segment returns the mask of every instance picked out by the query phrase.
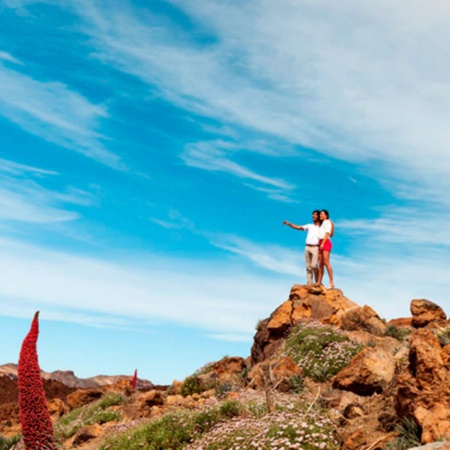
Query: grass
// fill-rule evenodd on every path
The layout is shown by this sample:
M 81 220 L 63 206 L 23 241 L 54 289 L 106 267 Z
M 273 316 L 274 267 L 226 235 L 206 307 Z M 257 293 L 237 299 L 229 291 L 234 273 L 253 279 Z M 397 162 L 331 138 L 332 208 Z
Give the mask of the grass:
M 107 393 L 98 401 L 88 405 L 75 409 L 60 419 L 55 426 L 55 436 L 58 441 L 72 437 L 77 431 L 87 425 L 92 425 L 96 423 L 103 424 L 108 422 L 121 420 L 120 414 L 107 408 L 123 403 L 125 400 L 121 394 L 115 393 Z
M 130 429 L 123 434 L 109 436 L 99 450 L 200 450 L 266 450 L 303 449 L 307 450 L 318 449 L 337 450 L 339 446 L 334 437 L 335 424 L 322 413 L 315 410 L 306 411 L 305 401 L 292 401 L 292 397 L 281 394 L 275 394 L 276 411 L 268 415 L 264 397 L 261 393 L 247 392 L 241 396 L 239 400 L 229 400 L 215 406 L 205 407 L 201 410 L 181 410 L 151 419 L 146 423 L 134 429 Z
M 340 331 L 330 326 L 323 325 L 317 322 L 310 322 L 305 324 L 301 324 L 294 328 L 288 337 L 285 343 L 284 353 L 292 358 L 303 370 L 306 376 L 318 381 L 323 381 L 329 379 L 349 364 L 352 358 L 363 349 L 363 345 L 350 341 L 346 335 Z
M 436 332 L 436 336 L 441 346 L 443 347 L 449 344 L 450 344 L 450 327 L 446 327 L 442 329 L 441 329 Z
M 198 376 L 194 374 L 195 375 L 188 376 L 183 382 L 180 390 L 180 394 L 184 397 L 186 397 L 190 395 L 202 393 L 204 389 L 203 388 L 200 380 Z
M 10 450 L 16 443 L 20 441 L 21 437 L 20 435 L 16 435 L 8 438 L 0 435 L 0 450 Z
M 405 328 L 398 327 L 394 325 L 391 325 L 386 329 L 385 336 L 392 337 L 396 339 L 401 342 L 404 341 L 405 338 L 412 333 L 412 330 Z
M 410 418 L 404 418 L 400 424 L 395 428 L 398 434 L 397 438 L 387 444 L 386 450 L 404 450 L 421 445 L 421 431 L 420 427 L 414 419 Z

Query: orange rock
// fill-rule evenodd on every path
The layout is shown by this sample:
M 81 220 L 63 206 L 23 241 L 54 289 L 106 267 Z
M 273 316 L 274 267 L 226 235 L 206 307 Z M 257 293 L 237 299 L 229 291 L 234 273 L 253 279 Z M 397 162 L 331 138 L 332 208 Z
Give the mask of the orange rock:
M 412 315 L 412 326 L 416 328 L 421 328 L 433 323 L 440 323 L 444 324 L 446 320 L 446 315 L 442 308 L 436 304 L 428 300 L 424 299 L 417 299 L 411 301 L 410 308 Z
M 67 396 L 67 403 L 70 409 L 74 409 L 99 399 L 103 396 L 104 392 L 101 388 L 94 388 L 92 389 L 79 389 L 72 393 Z
M 366 347 L 352 359 L 350 365 L 346 367 L 333 377 L 333 387 L 339 389 L 348 390 L 360 395 L 370 395 L 376 392 L 380 393 L 392 380 L 395 374 L 395 362 L 393 356 L 385 350 L 377 347 L 374 348 Z
M 358 306 L 358 305 L 345 297 L 340 289 L 327 290 L 323 286 L 313 285 L 293 285 L 288 299 L 273 312 L 270 317 L 260 322 L 258 326 L 251 352 L 251 363 L 254 364 L 270 357 L 278 351 L 287 332 L 293 327 L 301 321 L 307 319 L 314 319 L 324 323 L 340 326 L 342 317 L 345 311 Z

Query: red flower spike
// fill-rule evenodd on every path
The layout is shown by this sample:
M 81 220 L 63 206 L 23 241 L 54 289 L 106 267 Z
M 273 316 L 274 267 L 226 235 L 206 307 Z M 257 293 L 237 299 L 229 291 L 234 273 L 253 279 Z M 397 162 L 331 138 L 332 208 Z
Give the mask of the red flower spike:
M 137 379 L 137 370 L 136 368 L 133 376 L 133 377 L 131 381 L 131 385 L 132 389 L 136 389 Z
M 38 312 L 35 315 L 29 332 L 23 341 L 20 354 L 18 368 L 18 381 L 19 399 L 20 419 L 22 427 L 22 434 L 26 450 L 57 450 L 54 440 L 53 427 L 48 408 L 42 381 L 40 374 L 40 370 L 36 346 L 39 333 Z

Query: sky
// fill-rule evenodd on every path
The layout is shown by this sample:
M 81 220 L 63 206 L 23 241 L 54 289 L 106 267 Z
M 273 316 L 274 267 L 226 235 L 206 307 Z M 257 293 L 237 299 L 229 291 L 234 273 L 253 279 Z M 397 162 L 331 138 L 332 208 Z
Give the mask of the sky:
M 311 210 L 327 208 L 336 227 L 331 258 L 337 287 L 355 303 L 372 306 L 385 319 L 410 316 L 410 301 L 418 297 L 433 301 L 449 312 L 450 275 L 448 262 L 450 206 L 450 27 L 450 3 L 443 0 L 418 1 L 250 0 L 0 0 L 0 327 L 5 337 L 0 343 L 0 364 L 15 363 L 35 310 L 40 312 L 39 362 L 43 371 L 73 370 L 78 377 L 134 373 L 159 385 L 182 379 L 209 362 L 228 356 L 249 356 L 256 324 L 287 299 L 292 285 L 305 282 L 304 233 L 281 225 L 285 219 L 300 225 L 310 222 Z

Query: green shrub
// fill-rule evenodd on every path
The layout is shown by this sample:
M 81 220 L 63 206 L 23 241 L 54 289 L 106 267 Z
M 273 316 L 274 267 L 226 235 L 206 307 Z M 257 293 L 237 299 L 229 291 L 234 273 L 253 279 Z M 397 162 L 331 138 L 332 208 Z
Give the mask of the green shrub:
M 220 407 L 220 415 L 225 418 L 232 418 L 238 416 L 240 412 L 239 402 L 235 400 L 231 400 L 224 402 Z
M 67 439 L 73 436 L 78 430 L 87 425 L 102 424 L 113 421 L 118 421 L 122 419 L 118 412 L 106 409 L 119 403 L 116 402 L 123 402 L 123 397 L 118 394 L 113 394 L 109 393 L 99 400 L 91 404 L 80 407 L 73 410 L 68 414 L 61 418 L 55 425 L 55 435 L 58 440 Z
M 421 428 L 413 418 L 404 418 L 401 422 L 396 428 L 397 434 L 398 432 L 398 437 L 392 441 L 386 446 L 386 450 L 404 450 L 421 445 Z
M 216 409 L 208 409 L 210 410 L 201 411 L 194 415 L 194 420 L 195 428 L 197 432 L 203 433 L 207 431 L 219 421 L 220 417 L 220 412 Z
M 20 441 L 21 437 L 20 435 L 16 435 L 8 438 L 0 435 L 0 450 L 9 450 L 16 444 Z
M 125 399 L 122 394 L 111 392 L 113 393 L 108 393 L 104 395 L 101 399 L 99 403 L 99 407 L 102 409 L 105 409 L 111 406 L 119 405 L 124 403 Z
M 203 391 L 200 380 L 197 375 L 192 375 L 190 376 L 189 376 L 184 380 L 182 385 L 180 389 L 180 394 L 184 397 L 195 394 L 196 393 L 200 393 Z
M 330 326 L 326 326 L 316 322 L 309 322 L 306 324 L 301 324 L 294 328 L 287 338 L 285 345 L 285 353 L 293 358 L 296 363 L 303 369 L 305 375 L 318 381 L 321 381 L 329 379 L 349 364 L 352 358 L 361 351 L 363 345 L 350 341 L 346 335 L 340 331 Z
M 225 383 L 220 383 L 216 385 L 215 389 L 215 393 L 216 397 L 220 398 L 225 396 L 230 392 L 234 389 L 233 388 L 232 384 L 228 382 L 223 382 Z
M 293 392 L 298 393 L 302 392 L 304 388 L 304 377 L 301 375 L 294 375 L 289 378 L 288 383 L 288 390 Z
M 436 332 L 436 336 L 441 346 L 443 346 L 443 347 L 449 344 L 450 344 L 450 327 L 446 327 L 446 328 L 441 329 Z
M 400 342 L 404 340 L 407 336 L 411 334 L 411 330 L 404 328 L 398 327 L 394 325 L 391 325 L 386 329 L 385 336 L 392 337 L 400 341 Z
M 180 411 L 176 413 L 167 414 L 159 418 L 154 419 L 143 425 L 126 433 L 118 435 L 110 436 L 104 444 L 99 448 L 102 450 L 161 450 L 165 449 L 176 450 L 181 450 L 189 443 L 216 424 L 220 417 L 217 409 L 208 411 L 195 412 Z

